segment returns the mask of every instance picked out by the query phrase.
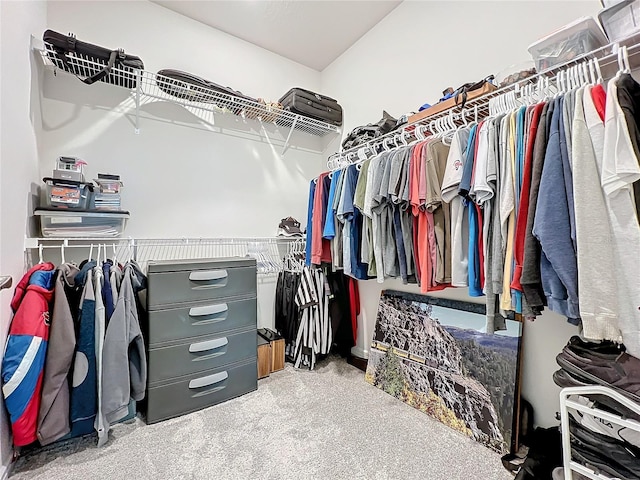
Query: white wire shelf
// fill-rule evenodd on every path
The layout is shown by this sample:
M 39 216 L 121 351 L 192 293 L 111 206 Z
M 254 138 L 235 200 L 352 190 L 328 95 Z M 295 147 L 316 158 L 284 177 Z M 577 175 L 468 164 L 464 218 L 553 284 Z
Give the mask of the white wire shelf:
M 124 67 L 114 67 L 108 76 L 101 81 L 129 90 L 136 103 L 135 130 L 139 134 L 139 105 L 155 101 L 170 102 L 184 107 L 193 113 L 194 110 L 206 113 L 235 115 L 248 120 L 255 120 L 263 124 L 274 124 L 279 128 L 288 133 L 283 152 L 287 150 L 293 130 L 317 137 L 324 137 L 330 134 L 338 134 L 342 131 L 338 126 L 291 112 L 287 110 L 276 108 L 244 98 L 163 76 L 152 72 Z M 80 76 L 87 77 L 103 69 L 104 65 L 95 61 L 89 57 L 80 56 L 70 53 L 67 57 L 67 62 Z M 34 49 L 38 51 L 44 63 L 62 72 L 67 73 L 52 46 L 34 39 Z
M 558 73 L 592 59 L 597 59 L 604 78 L 611 78 L 617 70 L 617 49 L 621 46 L 626 46 L 630 61 L 636 60 L 630 64 L 632 68 L 637 68 L 640 64 L 637 59 L 640 55 L 640 31 L 623 39 L 577 57 L 569 61 L 549 68 L 541 72 L 498 89 L 476 98 L 467 101 L 464 107 L 457 105 L 388 133 L 351 148 L 339 151 L 328 157 L 327 167 L 330 171 L 363 161 L 363 156 L 359 156 L 359 151 L 366 152 L 367 159 L 381 145 L 399 146 L 404 143 L 402 139 L 410 141 L 415 139 L 414 130 L 419 126 L 425 128 L 432 125 L 438 120 L 450 116 L 453 123 L 457 126 L 462 126 L 473 120 L 478 121 L 490 115 L 490 101 L 509 92 L 521 92 L 526 85 L 533 85 L 543 78 L 555 78 Z
M 120 261 L 132 259 L 138 262 L 144 271 L 150 260 L 204 259 L 211 258 L 242 257 L 256 258 L 259 275 L 274 275 L 282 270 L 285 255 L 294 251 L 303 252 L 305 247 L 305 239 L 301 237 L 259 237 L 237 238 L 117 238 L 104 238 L 25 238 L 25 249 L 29 266 L 41 260 L 47 261 L 63 262 L 67 259 L 116 257 Z

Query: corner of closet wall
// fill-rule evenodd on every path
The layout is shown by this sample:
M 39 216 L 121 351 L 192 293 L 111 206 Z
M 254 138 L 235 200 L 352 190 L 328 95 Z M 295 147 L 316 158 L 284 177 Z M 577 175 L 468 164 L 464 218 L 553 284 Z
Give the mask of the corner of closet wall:
M 455 2 L 455 14 L 450 2 L 403 2 L 322 72 L 322 92 L 340 100 L 345 113 L 343 131 L 346 136 L 355 126 L 377 121 L 385 110 L 395 117 L 417 110 L 421 104 L 437 102 L 446 86 L 456 87 L 468 82 L 474 82 L 531 59 L 527 50 L 530 44 L 581 16 L 596 16 L 601 8 L 599 0 L 584 1 L 532 1 L 512 2 L 490 1 L 481 2 L 467 1 Z M 555 414 L 559 408 L 559 389 L 552 381 L 553 371 L 557 369 L 555 357 L 577 329 L 559 316 L 548 310 L 534 322 L 527 322 L 524 327 L 522 385 L 523 396 L 534 406 L 536 425 L 547 426 L 557 424 Z M 381 289 L 394 289 L 419 293 L 419 288 L 392 279 L 381 285 L 372 280 L 359 282 L 361 303 L 361 326 L 353 353 L 360 356 L 367 356 L 375 325 L 378 304 Z M 484 298 L 470 298 L 464 288 L 428 293 L 433 296 L 483 303 Z
M 98 172 L 120 174 L 124 184 L 122 206 L 132 214 L 124 235 L 136 237 L 246 237 L 275 235 L 280 219 L 289 216 L 303 219 L 309 179 L 323 170 L 325 139 L 294 131 L 291 137 L 291 147 L 283 154 L 282 144 L 288 131 L 269 124 L 264 131 L 257 120 L 245 120 L 233 114 L 200 115 L 177 104 L 159 101 L 144 102 L 140 108 L 139 134 L 135 134 L 135 103 L 128 90 L 100 83 L 88 86 L 68 75 L 46 71 L 42 96 L 42 116 L 44 127 L 41 137 L 40 175 L 50 175 L 54 160 L 60 155 L 77 156 L 87 161 L 86 178 L 93 179 Z M 127 53 L 141 57 L 147 71 L 154 72 L 167 68 L 185 71 L 252 96 L 276 101 L 291 87 L 298 86 L 318 91 L 321 73 L 148 1 L 119 2 L 117 9 L 109 2 L 77 1 L 50 1 L 48 5 L 47 27 L 60 32 L 72 32 L 81 40 L 111 48 L 124 48 Z
M 24 263 L 23 259 L 24 237 L 28 229 L 27 218 L 32 207 L 31 192 L 37 188 L 38 164 L 38 153 L 37 136 L 40 129 L 38 95 L 40 78 L 35 66 L 35 58 L 30 52 L 30 35 L 41 33 L 46 26 L 46 16 L 47 6 L 45 0 L 24 2 L 0 2 L 0 69 L 2 76 L 0 82 L 1 124 L 0 139 L 0 219 L 0 266 L 2 275 L 11 275 L 15 284 L 23 274 Z M 6 478 L 12 454 L 9 423 L 4 406 L 0 404 L 0 479 Z M 0 344 L 4 347 L 11 316 L 10 310 L 11 290 L 3 290 L 0 294 Z

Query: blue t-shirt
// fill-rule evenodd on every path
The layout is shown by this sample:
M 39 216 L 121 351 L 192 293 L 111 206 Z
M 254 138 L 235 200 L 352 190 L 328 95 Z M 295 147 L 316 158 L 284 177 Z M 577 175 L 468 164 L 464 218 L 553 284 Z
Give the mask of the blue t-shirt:
M 323 232 L 323 238 L 328 239 L 333 239 L 336 233 L 335 230 L 335 211 L 331 208 L 334 201 L 336 188 L 339 182 L 341 174 L 341 170 L 337 170 L 331 174 L 331 181 L 328 198 L 327 205 L 326 215 Z
M 343 208 L 340 213 L 344 215 L 346 223 L 344 228 L 348 228 L 349 240 L 351 275 L 357 279 L 368 279 L 368 265 L 361 262 L 361 244 L 362 226 L 363 218 L 360 212 L 354 205 L 354 199 L 357 182 L 360 172 L 355 165 L 350 165 L 345 172 L 346 177 L 343 187 L 343 193 L 344 197 Z
M 469 296 L 474 297 L 483 296 L 480 274 L 480 260 L 478 252 L 479 241 L 479 237 L 482 233 L 478 227 L 478 217 L 475 204 L 472 201 L 467 204 L 469 227 L 469 239 L 468 262 L 468 268 Z

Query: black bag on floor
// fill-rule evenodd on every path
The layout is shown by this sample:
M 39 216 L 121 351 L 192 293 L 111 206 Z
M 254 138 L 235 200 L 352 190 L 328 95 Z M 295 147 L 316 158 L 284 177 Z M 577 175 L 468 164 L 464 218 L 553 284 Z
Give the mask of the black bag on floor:
M 258 100 L 247 96 L 238 91 L 225 87 L 183 71 L 168 69 L 164 69 L 157 72 L 156 82 L 159 88 L 165 92 L 177 98 L 193 102 L 208 103 L 214 104 L 221 108 L 228 108 L 238 115 L 242 112 L 243 108 L 238 106 L 235 98 L 243 99 L 251 102 L 258 103 Z
M 78 40 L 73 34 L 66 35 L 50 30 L 45 30 L 42 40 L 51 47 L 47 50 L 47 54 L 56 67 L 74 74 L 85 84 L 90 85 L 98 81 L 128 88 L 135 88 L 137 83 L 136 69 L 144 69 L 144 64 L 139 57 L 125 54 L 123 49 L 113 50 Z M 115 68 L 121 71 L 115 73 L 111 71 Z
M 301 88 L 293 88 L 280 98 L 279 103 L 283 105 L 283 108 L 297 114 L 305 116 L 338 126 L 342 126 L 343 114 L 342 107 L 333 98 L 315 93 Z

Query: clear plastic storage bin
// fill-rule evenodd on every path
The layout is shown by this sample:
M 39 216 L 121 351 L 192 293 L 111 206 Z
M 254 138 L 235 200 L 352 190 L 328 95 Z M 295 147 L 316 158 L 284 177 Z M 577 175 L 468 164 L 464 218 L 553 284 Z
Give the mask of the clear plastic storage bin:
M 608 44 L 607 38 L 593 17 L 582 17 L 547 36 L 529 46 L 528 50 L 536 64 L 536 70 L 540 72 L 556 65 L 570 61 L 593 50 L 600 48 Z
M 50 178 L 44 178 L 45 186 L 46 190 L 44 196 L 44 207 L 50 207 L 76 209 L 85 209 L 90 208 L 91 202 L 92 186 L 87 183 L 68 180 L 62 180 Z
M 611 42 L 615 42 L 628 36 L 640 30 L 640 0 L 623 0 L 623 1 L 607 8 L 601 11 L 598 15 L 601 24 L 606 34 Z
M 109 212 L 97 211 L 64 210 L 53 208 L 40 208 L 35 210 L 34 215 L 40 218 L 41 231 L 43 237 L 116 237 L 122 234 L 125 228 L 126 222 L 130 215 L 128 211 Z

